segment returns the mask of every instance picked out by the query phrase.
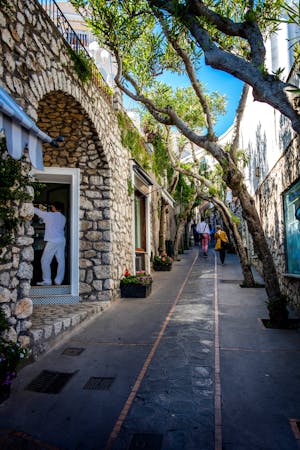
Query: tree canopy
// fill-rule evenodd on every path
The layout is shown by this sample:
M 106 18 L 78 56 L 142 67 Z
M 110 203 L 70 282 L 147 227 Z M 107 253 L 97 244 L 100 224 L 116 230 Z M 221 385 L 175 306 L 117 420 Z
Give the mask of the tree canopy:
M 150 90 L 159 94 L 164 87 L 159 81 L 159 76 L 167 70 L 178 73 L 188 73 L 193 87 L 205 112 L 207 108 L 197 86 L 197 75 L 204 57 L 205 63 L 216 69 L 227 72 L 252 86 L 254 99 L 269 104 L 290 119 L 296 132 L 300 132 L 300 119 L 286 91 L 290 84 L 280 80 L 280 73 L 268 73 L 265 62 L 265 38 L 278 27 L 278 21 L 282 14 L 283 0 L 233 1 L 163 0 L 71 0 L 73 5 L 84 15 L 93 32 L 98 38 L 100 43 L 112 51 L 119 63 L 119 72 L 117 76 L 117 83 L 131 98 L 142 102 L 166 124 L 179 126 L 182 132 L 186 131 L 177 111 L 164 104 L 154 106 L 148 95 Z M 206 111 L 208 135 L 213 134 L 213 123 L 208 122 L 210 118 Z
M 268 296 L 273 310 L 279 313 L 282 318 L 286 318 L 286 302 L 282 295 L 275 267 L 254 200 L 248 191 L 244 181 L 241 162 L 238 156 L 240 119 L 245 105 L 248 87 L 252 86 L 254 99 L 269 104 L 290 119 L 295 132 L 300 132 L 300 118 L 289 97 L 287 89 L 291 86 L 280 79 L 280 73 L 268 73 L 265 61 L 265 38 L 277 28 L 282 6 L 282 0 L 215 1 L 184 0 L 71 0 L 72 4 L 85 16 L 87 22 L 98 39 L 100 44 L 111 50 L 117 61 L 118 71 L 115 78 L 116 85 L 132 99 L 143 104 L 158 122 L 167 126 L 174 126 L 190 141 L 208 151 L 219 163 L 223 171 L 223 179 L 231 190 L 234 196 L 238 196 L 247 225 L 252 237 L 255 251 L 262 263 Z M 233 140 L 228 150 L 220 145 L 214 131 L 214 108 L 197 76 L 203 57 L 206 64 L 216 69 L 225 71 L 245 82 L 243 91 L 237 112 Z M 197 124 L 193 124 L 193 112 L 186 114 L 161 82 L 158 77 L 167 70 L 187 75 L 202 113 Z M 161 96 L 161 90 L 166 90 L 166 96 Z

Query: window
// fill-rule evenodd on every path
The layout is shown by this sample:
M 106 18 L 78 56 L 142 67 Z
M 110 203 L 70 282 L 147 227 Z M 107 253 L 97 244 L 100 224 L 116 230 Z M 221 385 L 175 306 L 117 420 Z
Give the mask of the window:
M 300 180 L 292 186 L 289 190 L 284 193 L 284 209 L 285 229 L 286 249 L 287 271 L 290 274 L 300 275 Z
M 145 218 L 145 198 L 142 194 L 135 190 L 135 244 L 136 250 L 145 251 L 146 249 L 146 239 Z

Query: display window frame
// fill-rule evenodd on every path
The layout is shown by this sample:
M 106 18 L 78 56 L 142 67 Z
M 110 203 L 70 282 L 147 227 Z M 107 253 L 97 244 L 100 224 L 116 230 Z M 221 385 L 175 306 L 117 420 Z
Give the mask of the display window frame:
M 300 177 L 298 180 L 289 187 L 283 194 L 284 221 L 285 229 L 285 244 L 286 266 L 286 276 L 300 278 Z

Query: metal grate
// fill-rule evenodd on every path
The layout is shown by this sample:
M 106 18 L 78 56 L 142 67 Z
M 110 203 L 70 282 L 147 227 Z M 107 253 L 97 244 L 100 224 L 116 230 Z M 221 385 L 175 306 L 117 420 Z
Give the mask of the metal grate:
M 239 284 L 243 282 L 243 280 L 229 279 L 220 279 L 220 282 L 223 283 L 235 284 Z
M 26 389 L 29 390 L 41 393 L 58 394 L 63 388 L 75 373 L 76 372 L 70 373 L 64 373 L 53 371 L 43 370 L 37 377 L 30 382 Z
M 79 356 L 85 349 L 86 348 L 69 347 L 62 352 L 63 355 L 72 356 Z
M 132 437 L 129 448 L 128 450 L 160 450 L 162 445 L 163 436 L 162 434 L 148 433 L 135 433 Z
M 88 381 L 83 388 L 83 389 L 94 390 L 109 390 L 112 384 L 115 379 L 114 377 L 91 377 Z

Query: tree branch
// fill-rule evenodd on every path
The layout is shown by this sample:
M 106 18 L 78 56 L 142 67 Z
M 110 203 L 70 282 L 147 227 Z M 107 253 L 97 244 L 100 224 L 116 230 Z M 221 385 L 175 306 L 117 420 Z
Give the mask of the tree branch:
M 208 102 L 207 102 L 201 86 L 198 80 L 191 60 L 188 54 L 180 45 L 178 39 L 174 39 L 168 28 L 162 14 L 161 15 L 156 8 L 154 12 L 162 27 L 164 33 L 167 39 L 171 44 L 176 52 L 184 63 L 187 73 L 197 97 L 199 100 L 206 118 L 206 124 L 208 132 L 208 136 L 213 140 L 217 140 L 216 139 L 213 128 L 213 123 Z
M 238 148 L 239 142 L 239 138 L 241 122 L 242 117 L 245 109 L 247 97 L 249 90 L 249 86 L 246 84 L 244 84 L 243 89 L 237 110 L 234 126 L 233 140 L 230 146 L 230 154 L 232 158 L 236 161 L 235 155 Z

